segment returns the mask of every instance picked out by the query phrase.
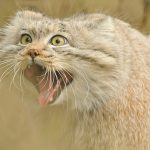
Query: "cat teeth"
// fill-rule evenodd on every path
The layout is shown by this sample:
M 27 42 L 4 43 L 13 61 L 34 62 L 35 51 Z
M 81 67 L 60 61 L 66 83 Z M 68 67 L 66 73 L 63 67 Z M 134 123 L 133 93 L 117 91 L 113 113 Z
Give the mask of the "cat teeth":
M 45 68 L 43 65 L 42 67 L 43 71 Z

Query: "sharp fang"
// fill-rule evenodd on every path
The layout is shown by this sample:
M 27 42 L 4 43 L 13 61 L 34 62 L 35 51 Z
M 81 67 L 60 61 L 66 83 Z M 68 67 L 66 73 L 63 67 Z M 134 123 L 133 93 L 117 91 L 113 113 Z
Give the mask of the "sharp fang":
M 45 68 L 43 65 L 42 67 L 43 71 Z

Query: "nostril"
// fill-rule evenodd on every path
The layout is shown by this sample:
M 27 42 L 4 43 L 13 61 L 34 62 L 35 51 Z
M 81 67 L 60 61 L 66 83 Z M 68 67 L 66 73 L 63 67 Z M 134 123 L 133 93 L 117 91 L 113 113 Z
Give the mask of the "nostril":
M 39 55 L 39 53 L 34 49 L 30 49 L 28 52 L 28 56 L 29 54 L 32 58 L 32 59 Z

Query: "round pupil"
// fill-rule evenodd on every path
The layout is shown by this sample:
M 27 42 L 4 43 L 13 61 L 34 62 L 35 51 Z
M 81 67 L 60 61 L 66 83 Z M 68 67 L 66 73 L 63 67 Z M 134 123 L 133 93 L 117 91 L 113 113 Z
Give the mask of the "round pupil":
M 58 39 L 57 38 L 55 42 L 58 44 L 60 43 L 60 40 Z
M 24 41 L 29 42 L 31 41 L 30 37 L 26 37 L 26 40 Z

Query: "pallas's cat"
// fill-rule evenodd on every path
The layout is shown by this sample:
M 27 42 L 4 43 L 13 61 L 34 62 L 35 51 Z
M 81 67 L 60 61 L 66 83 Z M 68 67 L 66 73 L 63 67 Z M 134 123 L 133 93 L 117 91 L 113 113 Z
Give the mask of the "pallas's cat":
M 18 12 L 8 25 L 1 29 L 0 60 L 0 72 L 1 70 L 0 82 L 0 149 L 23 150 L 59 150 L 57 149 L 66 150 L 150 150 L 150 43 L 146 37 L 122 21 L 102 14 L 83 14 L 64 19 L 53 19 L 36 12 L 26 10 Z

